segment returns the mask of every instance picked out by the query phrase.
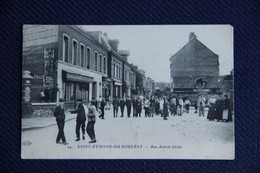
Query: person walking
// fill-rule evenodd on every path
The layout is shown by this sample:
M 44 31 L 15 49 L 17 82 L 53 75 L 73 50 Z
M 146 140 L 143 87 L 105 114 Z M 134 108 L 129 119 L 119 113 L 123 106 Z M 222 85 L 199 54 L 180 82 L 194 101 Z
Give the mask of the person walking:
M 208 104 L 209 108 L 207 118 L 209 121 L 213 121 L 216 117 L 216 107 L 215 102 L 216 104 L 216 98 L 212 95 L 210 99 L 208 100 Z
M 160 111 L 160 103 L 158 98 L 156 96 L 155 103 L 155 114 L 158 115 L 159 115 Z
M 177 96 L 176 100 L 177 108 L 177 115 L 180 116 L 182 115 L 182 112 L 183 100 Z
M 76 124 L 76 140 L 74 141 L 80 141 L 80 127 L 82 130 L 82 139 L 85 140 L 85 126 L 86 118 L 88 111 L 87 107 L 83 104 L 83 100 L 82 99 L 78 99 L 79 105 L 78 104 L 77 110 L 73 111 L 70 112 L 73 113 L 77 113 Z
M 202 96 L 204 95 L 200 95 L 198 99 L 199 112 L 199 116 L 203 115 L 204 117 L 204 113 L 205 103 L 206 99 Z
M 184 103 L 185 105 L 186 114 L 187 113 L 189 113 L 189 108 L 191 104 L 191 101 L 190 103 L 188 96 Z
M 197 100 L 196 97 L 193 103 L 194 103 L 195 112 L 193 113 L 197 113 L 198 106 L 197 101 Z
M 137 101 L 136 114 L 137 112 L 136 117 L 140 116 L 138 117 L 141 117 L 142 107 L 141 97 L 140 99 L 139 97 Z
M 99 118 L 104 119 L 106 118 L 104 118 L 105 114 L 105 107 L 107 103 L 106 102 L 104 98 L 103 98 L 100 104 L 101 115 L 100 113 Z
M 163 108 L 164 102 L 163 98 L 161 98 L 159 99 L 160 109 L 161 117 L 163 117 Z
M 62 144 L 67 145 L 68 143 L 66 141 L 65 135 L 64 133 L 65 119 L 64 104 L 65 100 L 61 98 L 60 100 L 59 98 L 59 105 L 55 108 L 54 115 L 56 118 L 56 120 L 58 128 L 58 134 L 56 139 L 56 143 L 58 144 Z M 59 141 L 62 140 L 62 143 Z
M 150 117 L 150 103 L 149 98 L 146 98 L 144 102 L 145 116 L 146 117 Z
M 130 118 L 131 110 L 131 101 L 129 97 L 127 97 L 126 102 L 127 114 L 128 118 Z
M 180 98 L 179 101 L 179 105 L 181 113 L 181 116 L 184 111 L 184 103 L 182 98 Z
M 176 101 L 174 97 L 170 98 L 170 104 L 169 102 L 170 106 L 170 109 L 171 115 L 174 115 L 175 110 L 174 112 L 175 107 L 174 107 L 176 103 Z
M 119 101 L 117 98 L 118 97 L 115 97 L 112 104 L 113 104 L 113 110 L 114 118 L 117 117 L 118 113 Z
M 132 104 L 133 104 L 133 117 L 137 117 L 137 108 L 138 102 L 136 97 L 135 96 Z
M 119 105 L 120 103 L 121 116 L 119 117 L 124 117 L 124 113 L 125 103 L 124 99 L 121 97 L 120 101 Z
M 217 121 L 221 121 L 219 120 L 223 121 L 222 117 L 223 115 L 223 107 L 224 99 L 220 96 L 222 95 L 219 95 L 216 102 L 216 117 Z
M 94 128 L 94 126 L 95 124 L 97 111 L 95 105 L 94 107 L 95 101 L 91 101 L 89 105 L 88 117 L 87 130 L 86 128 L 87 133 L 89 136 L 91 140 L 90 139 L 89 143 L 95 143 L 96 141 L 95 133 Z
M 155 112 L 155 100 L 153 95 L 150 100 L 150 114 L 152 118 Z
M 169 104 L 166 98 L 167 97 L 164 97 L 163 102 L 163 116 L 164 118 L 162 119 L 167 120 L 167 119 L 168 113 L 169 115 L 168 108 Z

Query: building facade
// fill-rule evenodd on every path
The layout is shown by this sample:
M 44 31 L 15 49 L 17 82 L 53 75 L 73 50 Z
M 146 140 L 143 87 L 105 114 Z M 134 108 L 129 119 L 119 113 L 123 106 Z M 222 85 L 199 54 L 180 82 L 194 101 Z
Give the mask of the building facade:
M 39 102 L 39 91 L 48 89 L 50 92 L 50 101 L 55 102 L 57 98 L 64 98 L 68 104 L 70 103 L 75 107 L 76 103 L 76 99 L 81 98 L 85 101 L 96 99 L 100 96 L 102 96 L 102 79 L 108 75 L 107 63 L 108 59 L 108 54 L 107 47 L 96 41 L 84 31 L 76 26 L 54 25 L 25 25 L 23 29 L 23 71 L 30 71 L 33 77 L 32 82 L 32 102 Z
M 219 88 L 219 84 L 221 80 L 219 77 L 219 61 L 218 56 L 197 39 L 197 37 L 194 33 L 190 33 L 189 41 L 186 45 L 170 58 L 171 80 L 172 82 L 171 87 L 175 93 L 180 94 L 195 94 L 203 90 L 206 93 L 212 92 L 216 92 Z
M 99 31 L 87 31 L 78 26 L 68 25 L 24 25 L 23 30 L 23 69 L 24 77 L 31 81 L 26 85 L 30 86 L 30 102 L 37 103 L 42 102 L 40 95 L 41 91 L 48 91 L 49 99 L 43 101 L 55 103 L 60 97 L 66 100 L 67 108 L 72 109 L 76 107 L 76 100 L 80 98 L 87 102 L 94 99 L 96 100 L 101 97 L 110 99 L 123 97 L 123 98 L 146 94 L 145 93 L 146 88 L 148 95 L 151 94 L 152 88 L 150 82 L 146 82 L 145 71 L 138 68 L 132 64 L 129 64 L 128 59 L 130 52 L 126 50 L 118 50 L 119 40 L 108 38 L 107 34 Z M 149 85 L 149 89 L 145 87 Z
M 149 96 L 149 98 L 152 94 L 153 96 L 154 90 L 154 80 L 149 77 L 146 77 L 146 83 L 145 92 L 145 96 Z

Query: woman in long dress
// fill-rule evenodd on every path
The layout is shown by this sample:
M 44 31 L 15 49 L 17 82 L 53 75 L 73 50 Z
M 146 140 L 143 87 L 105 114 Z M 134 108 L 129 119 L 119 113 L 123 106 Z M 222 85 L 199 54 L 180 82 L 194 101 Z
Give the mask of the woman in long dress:
M 223 113 L 223 102 L 224 102 L 221 96 L 219 96 L 216 102 L 216 115 L 215 120 L 216 118 L 219 122 L 219 120 L 224 120 L 222 119 Z
M 225 97 L 223 104 L 223 117 L 222 117 L 225 122 L 232 121 L 231 111 L 229 110 L 231 110 L 230 107 L 230 100 L 229 100 L 227 95 L 223 96 Z
M 215 105 L 216 101 L 216 98 L 213 96 L 212 95 L 208 102 L 209 107 L 208 116 L 207 114 L 207 119 L 209 119 L 209 121 L 214 120 L 216 116 L 216 103 Z

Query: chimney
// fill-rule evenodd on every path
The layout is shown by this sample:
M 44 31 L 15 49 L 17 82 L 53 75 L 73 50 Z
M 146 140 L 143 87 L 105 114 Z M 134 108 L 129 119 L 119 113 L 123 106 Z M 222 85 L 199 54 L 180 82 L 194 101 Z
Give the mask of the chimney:
M 96 41 L 100 43 L 101 43 L 101 31 L 88 31 L 87 33 Z
M 117 52 L 118 50 L 119 40 L 117 39 L 113 39 L 115 40 L 109 40 L 109 43 L 113 49 Z
M 194 38 L 196 38 L 196 36 L 194 32 L 191 32 L 189 36 L 189 41 L 190 41 Z
M 130 51 L 128 50 L 119 50 L 118 52 L 121 56 L 124 61 L 128 62 L 128 56 L 130 55 Z

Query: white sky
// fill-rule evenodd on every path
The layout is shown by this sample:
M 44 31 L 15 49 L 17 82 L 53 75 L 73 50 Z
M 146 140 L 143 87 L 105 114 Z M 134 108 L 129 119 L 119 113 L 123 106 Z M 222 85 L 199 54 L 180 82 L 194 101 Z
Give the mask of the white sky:
M 130 50 L 130 55 L 128 58 L 129 63 L 136 65 L 141 69 L 144 69 L 146 73 L 146 77 L 150 77 L 157 82 L 170 82 L 170 65 L 169 58 L 178 51 L 186 44 L 188 43 L 190 32 L 195 32 L 199 40 L 216 54 L 219 55 L 220 71 L 220 75 L 229 74 L 233 67 L 233 27 L 229 25 L 95 25 L 97 26 L 89 25 L 85 25 L 84 28 L 88 31 L 99 31 L 106 32 L 110 39 L 119 39 L 119 50 Z

